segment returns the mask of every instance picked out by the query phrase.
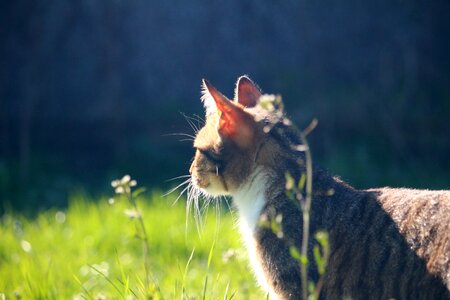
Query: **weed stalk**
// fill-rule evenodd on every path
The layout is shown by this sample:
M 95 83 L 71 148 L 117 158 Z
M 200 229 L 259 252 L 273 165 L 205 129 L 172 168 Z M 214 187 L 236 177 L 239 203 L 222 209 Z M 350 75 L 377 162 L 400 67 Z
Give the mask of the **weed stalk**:
M 136 199 L 141 193 L 145 191 L 144 189 L 138 189 L 132 193 L 132 188 L 136 186 L 137 182 L 131 179 L 130 175 L 126 175 L 119 179 L 112 181 L 111 185 L 115 190 L 116 194 L 123 194 L 131 205 L 133 210 L 128 214 L 128 216 L 137 220 L 137 225 L 136 225 L 138 232 L 140 232 L 137 236 L 142 241 L 143 255 L 144 264 L 145 280 L 145 293 L 148 293 L 150 285 L 149 257 L 149 240 L 144 221 L 141 211 L 139 209 Z

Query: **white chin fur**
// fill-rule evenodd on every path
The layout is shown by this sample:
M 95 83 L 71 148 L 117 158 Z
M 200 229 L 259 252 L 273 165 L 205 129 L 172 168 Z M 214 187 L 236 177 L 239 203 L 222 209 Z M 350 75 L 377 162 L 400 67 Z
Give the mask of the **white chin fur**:
M 214 187 L 215 186 L 210 186 L 206 188 L 201 188 L 201 190 L 204 194 L 212 196 L 225 196 L 229 195 L 229 193 L 220 188 Z

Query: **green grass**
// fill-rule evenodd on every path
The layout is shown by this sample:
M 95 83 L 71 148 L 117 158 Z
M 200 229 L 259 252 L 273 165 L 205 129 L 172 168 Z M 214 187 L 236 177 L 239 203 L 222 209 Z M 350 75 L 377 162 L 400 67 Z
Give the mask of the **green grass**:
M 149 261 L 151 278 L 149 289 L 145 289 L 145 273 L 142 254 L 142 241 L 136 237 L 136 222 L 123 213 L 129 205 L 126 201 L 118 201 L 111 206 L 105 198 L 96 202 L 81 196 L 71 197 L 69 207 L 64 211 L 49 210 L 39 213 L 35 218 L 27 218 L 19 214 L 5 214 L 0 223 L 0 299 L 17 299 L 145 299 L 263 299 L 264 295 L 259 290 L 249 268 L 245 251 L 242 246 L 233 218 L 229 212 L 222 211 L 218 220 L 213 209 L 208 213 L 203 231 L 199 233 L 190 215 L 189 225 L 186 229 L 185 202 L 181 200 L 173 206 L 174 198 L 155 193 L 151 196 L 140 198 L 139 205 L 142 211 L 150 243 Z

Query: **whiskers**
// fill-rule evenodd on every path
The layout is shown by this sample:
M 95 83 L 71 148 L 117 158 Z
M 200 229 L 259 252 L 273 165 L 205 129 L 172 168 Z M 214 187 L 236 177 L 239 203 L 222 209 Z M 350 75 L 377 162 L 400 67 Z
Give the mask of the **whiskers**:
M 186 178 L 187 176 L 187 179 L 173 188 L 171 189 L 163 195 L 165 197 L 169 195 L 178 189 L 182 187 L 184 187 L 183 188 L 175 200 L 173 204 L 173 206 L 188 189 L 191 184 L 191 177 L 188 175 L 183 175 L 167 180 L 170 181 L 171 181 L 182 178 Z
M 211 203 L 215 202 L 216 216 L 216 221 L 220 220 L 220 205 L 219 201 L 214 201 L 223 198 L 209 195 L 195 185 L 190 175 L 183 175 L 167 180 L 170 181 L 181 180 L 183 181 L 163 195 L 167 196 L 175 192 L 179 193 L 172 205 L 177 203 L 179 199 L 185 195 L 187 200 L 186 207 L 186 233 L 188 227 L 189 219 L 189 215 L 192 211 L 194 217 L 197 229 L 200 233 L 203 229 L 208 213 L 208 209 Z M 185 141 L 194 142 L 198 132 L 205 122 L 199 115 L 188 116 L 183 113 L 181 113 L 193 131 L 192 134 L 182 132 L 166 134 L 166 136 L 178 136 L 182 138 L 180 141 Z M 216 166 L 216 175 L 219 176 L 219 171 Z
M 181 113 L 189 125 L 193 132 L 192 134 L 183 132 L 177 132 L 173 133 L 163 134 L 163 136 L 177 136 L 181 137 L 180 142 L 185 142 L 185 141 L 194 143 L 196 137 L 195 136 L 203 125 L 205 121 L 199 116 L 198 115 L 188 116 L 183 113 Z
M 194 142 L 195 138 L 195 136 L 187 133 L 183 133 L 182 132 L 178 133 L 172 133 L 162 135 L 164 136 L 179 136 L 183 138 L 178 141 L 182 142 L 186 141 L 193 142 Z
M 194 218 L 195 222 L 198 232 L 201 233 L 207 219 L 208 211 L 210 205 L 213 201 L 215 205 L 216 224 L 220 219 L 220 201 L 215 201 L 226 197 L 220 196 L 212 196 L 206 193 L 200 189 L 194 184 L 190 175 L 183 175 L 167 180 L 172 181 L 180 179 L 184 179 L 185 180 L 171 189 L 166 193 L 162 196 L 167 196 L 173 193 L 178 190 L 180 191 L 178 195 L 174 201 L 172 205 L 175 205 L 182 196 L 185 195 L 187 200 L 186 205 L 186 232 L 187 232 L 189 221 L 189 215 L 192 211 Z
M 194 132 L 196 134 L 204 123 L 205 123 L 204 119 L 197 115 L 189 116 L 188 116 L 183 113 L 181 113 L 191 128 Z

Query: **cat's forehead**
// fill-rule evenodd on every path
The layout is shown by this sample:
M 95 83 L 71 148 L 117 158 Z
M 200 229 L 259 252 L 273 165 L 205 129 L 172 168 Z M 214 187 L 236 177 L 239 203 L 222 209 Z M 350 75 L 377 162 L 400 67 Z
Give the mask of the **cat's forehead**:
M 217 125 L 219 120 L 218 116 L 215 112 L 207 117 L 205 125 L 198 132 L 194 142 L 194 147 L 197 148 L 203 149 L 207 148 L 214 147 L 220 143 L 221 139 L 218 133 L 217 129 Z

